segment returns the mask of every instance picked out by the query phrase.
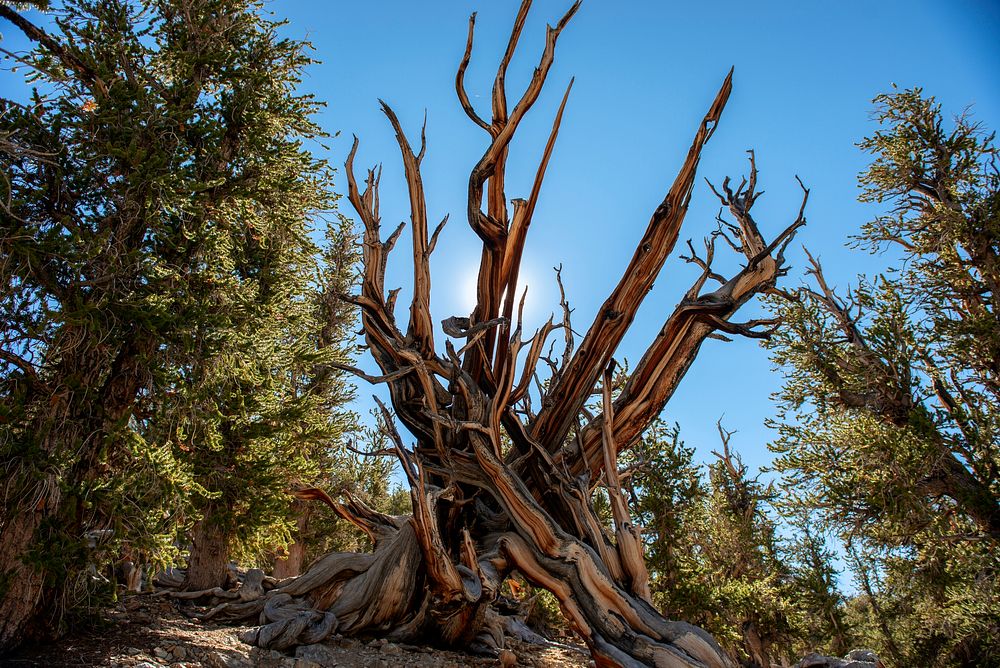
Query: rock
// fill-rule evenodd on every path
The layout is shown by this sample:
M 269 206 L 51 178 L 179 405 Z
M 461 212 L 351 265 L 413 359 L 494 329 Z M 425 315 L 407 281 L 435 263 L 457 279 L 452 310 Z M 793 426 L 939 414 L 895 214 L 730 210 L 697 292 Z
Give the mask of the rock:
M 187 656 L 187 652 L 185 648 L 180 645 L 176 645 L 171 652 L 174 659 L 178 661 L 184 660 Z
M 846 660 L 857 661 L 876 663 L 879 659 L 876 653 L 869 649 L 853 649 L 845 657 Z
M 846 661 L 839 658 L 825 656 L 817 653 L 810 653 L 801 659 L 795 666 L 795 668 L 844 668 Z
M 171 655 L 168 651 L 162 647 L 155 647 L 153 651 L 154 656 L 161 659 L 166 659 Z
M 399 655 L 403 653 L 403 650 L 399 646 L 392 643 L 387 643 L 382 646 L 380 651 L 384 654 L 395 655 Z
M 158 664 L 146 661 L 141 661 L 141 662 L 134 664 L 133 668 L 159 668 L 160 664 Z
M 426 646 L 407 644 L 400 643 L 402 644 L 397 645 L 405 651 L 411 653 L 424 653 L 433 654 L 433 650 Z
M 293 668 L 323 668 L 323 664 L 318 663 L 314 661 L 307 659 L 298 658 L 294 660 Z M 334 664 L 327 664 L 330 665 L 336 665 Z
M 505 649 L 500 651 L 499 656 L 500 665 L 505 668 L 509 668 L 517 665 L 518 661 L 517 656 L 510 650 Z
M 808 654 L 795 664 L 795 668 L 877 668 L 878 657 L 872 650 L 857 649 L 848 653 L 845 658 L 830 657 L 815 653 Z
M 242 655 L 232 651 L 210 651 L 205 658 L 205 665 L 209 668 L 251 668 L 251 664 L 244 659 Z
M 874 665 L 879 662 L 879 657 L 875 652 L 869 649 L 853 649 L 845 657 L 848 661 L 873 664 Z
M 321 644 L 313 644 L 311 645 L 303 645 L 296 648 L 295 654 L 295 658 L 314 662 L 320 666 L 333 666 L 338 664 L 337 655 L 332 649 L 325 645 Z M 299 663 L 296 661 L 296 668 L 300 668 Z
M 132 647 L 127 647 L 124 651 L 125 655 L 134 656 L 141 654 L 142 650 L 138 648 Z

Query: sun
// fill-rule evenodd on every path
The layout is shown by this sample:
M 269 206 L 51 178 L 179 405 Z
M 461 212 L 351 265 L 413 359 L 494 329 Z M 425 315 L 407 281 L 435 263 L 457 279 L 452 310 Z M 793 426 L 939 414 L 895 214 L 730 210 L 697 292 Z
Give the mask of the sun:
M 537 280 L 534 271 L 529 267 L 522 266 L 519 275 L 515 305 L 515 319 L 516 317 L 516 307 L 522 295 L 527 290 L 525 301 L 524 315 L 526 319 L 534 315 L 540 309 L 544 307 L 540 302 L 539 287 L 542 283 Z M 469 315 L 476 306 L 477 298 L 478 269 L 470 268 L 461 274 L 461 278 L 456 283 L 458 297 L 457 301 L 462 310 L 462 315 Z

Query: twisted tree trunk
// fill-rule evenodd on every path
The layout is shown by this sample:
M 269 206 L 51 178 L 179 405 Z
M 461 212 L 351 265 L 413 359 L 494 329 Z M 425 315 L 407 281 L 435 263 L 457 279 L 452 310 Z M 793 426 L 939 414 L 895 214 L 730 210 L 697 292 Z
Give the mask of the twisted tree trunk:
M 430 234 L 420 170 L 425 144 L 414 152 L 394 112 L 383 102 L 382 108 L 395 131 L 404 164 L 411 207 L 413 294 L 405 330 L 395 322 L 396 291 L 385 292 L 384 277 L 388 256 L 403 226 L 381 239 L 377 172 L 369 170 L 362 190 L 354 175 L 355 142 L 346 164 L 350 201 L 364 225 L 363 278 L 360 294 L 349 298 L 360 307 L 366 344 L 383 374 L 366 380 L 387 384 L 394 414 L 381 407 L 412 495 L 413 516 L 402 518 L 379 515 L 348 494 L 340 503 L 313 489 L 302 496 L 320 498 L 371 536 L 376 546 L 373 554 L 332 554 L 256 601 L 222 603 L 211 616 L 242 617 L 261 614 L 269 622 L 247 639 L 268 648 L 314 641 L 331 630 L 483 648 L 503 646 L 502 621 L 491 608 L 505 577 L 515 572 L 555 595 L 567 619 L 601 666 L 729 666 L 732 662 L 707 633 L 684 622 L 667 620 L 652 606 L 639 531 L 632 523 L 618 480 L 617 458 L 659 414 L 706 339 L 721 333 L 766 336 L 766 322 L 733 323 L 729 318 L 754 295 L 770 290 L 783 272 L 783 250 L 804 219 L 801 212 L 771 243 L 764 240 L 750 212 L 758 194 L 752 153 L 750 177 L 734 190 L 727 179 L 716 194 L 733 217 L 706 241 L 705 257 L 689 254 L 702 271 L 614 400 L 612 396 L 612 356 L 678 238 L 691 195 L 700 155 L 719 121 L 732 87 L 729 73 L 699 127 L 672 187 L 653 215 L 633 257 L 577 349 L 563 299 L 563 323 L 551 320 L 524 341 L 515 286 L 524 245 L 569 92 L 560 105 L 528 199 L 515 199 L 510 213 L 503 187 L 508 149 L 518 125 L 539 95 L 552 62 L 557 39 L 578 8 L 575 4 L 547 34 L 541 59 L 522 97 L 509 111 L 504 79 L 531 2 L 523 1 L 495 79 L 489 123 L 475 112 L 464 89 L 464 75 L 471 57 L 475 15 L 470 19 L 467 47 L 455 81 L 459 99 L 471 120 L 488 132 L 490 143 L 469 177 L 468 222 L 483 242 L 475 309 L 469 318 L 451 317 L 441 323 L 448 340 L 438 347 L 430 313 L 430 257 L 444 221 Z M 721 236 L 747 260 L 741 271 L 727 280 L 711 268 L 715 240 Z M 614 527 L 604 527 L 593 509 L 592 494 L 598 484 L 608 491 Z M 598 389 L 603 396 L 603 413 L 585 424 L 584 402 Z M 563 328 L 564 344 L 561 361 L 544 355 L 549 335 Z M 417 441 L 408 449 L 392 424 L 397 417 Z M 720 283 L 716 291 L 702 292 L 709 279 Z

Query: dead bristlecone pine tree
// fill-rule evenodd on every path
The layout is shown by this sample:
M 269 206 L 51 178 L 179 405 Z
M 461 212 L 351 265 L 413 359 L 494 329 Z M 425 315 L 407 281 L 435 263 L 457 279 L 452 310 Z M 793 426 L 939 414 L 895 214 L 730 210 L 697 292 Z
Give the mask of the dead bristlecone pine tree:
M 510 107 L 504 80 L 531 3 L 523 1 L 494 81 L 490 120 L 477 114 L 464 88 L 464 75 L 472 54 L 475 14 L 470 18 L 466 49 L 456 77 L 457 96 L 469 118 L 486 132 L 488 145 L 468 179 L 468 223 L 483 242 L 475 308 L 469 317 L 447 317 L 442 323 L 445 340 L 436 340 L 430 305 L 431 283 L 429 260 L 443 222 L 430 234 L 420 168 L 425 142 L 415 152 L 391 107 L 381 103 L 402 152 L 411 209 L 413 288 L 407 323 L 396 322 L 396 291 L 385 290 L 384 277 L 389 255 L 404 225 L 383 239 L 379 213 L 379 173 L 371 169 L 361 185 L 355 175 L 356 139 L 346 165 L 350 201 L 364 226 L 361 293 L 347 297 L 361 308 L 365 341 L 382 375 L 361 377 L 388 386 L 392 407 L 381 407 L 412 496 L 413 516 L 391 517 L 374 511 L 348 492 L 335 500 L 318 490 L 303 490 L 301 497 L 321 498 L 372 537 L 373 553 L 332 553 L 260 598 L 221 603 L 209 616 L 224 619 L 261 617 L 268 622 L 244 639 L 274 650 L 319 641 L 331 633 L 384 636 L 393 641 L 422 642 L 498 653 L 503 648 L 505 619 L 492 608 L 506 577 L 516 574 L 551 593 L 599 666 L 732 666 L 732 662 L 709 634 L 687 623 L 665 619 L 651 604 L 642 540 L 621 490 L 617 460 L 664 408 L 706 338 L 730 335 L 763 336 L 772 322 L 732 322 L 735 312 L 755 295 L 771 291 L 784 272 L 783 250 L 801 225 L 807 190 L 796 218 L 770 242 L 762 236 L 750 212 L 758 194 L 752 153 L 749 176 L 736 188 L 727 180 L 713 191 L 731 216 L 707 239 L 704 252 L 684 258 L 702 270 L 613 398 L 612 357 L 678 238 L 692 192 L 700 155 L 717 125 L 731 91 L 731 72 L 705 114 L 668 193 L 655 211 L 618 283 L 577 345 L 569 321 L 570 308 L 563 298 L 562 315 L 527 337 L 521 326 L 523 296 L 515 293 L 522 254 L 570 89 L 561 101 L 527 199 L 507 200 L 504 183 L 510 141 L 545 84 L 559 37 L 578 9 L 577 3 L 546 33 L 541 59 L 521 97 Z M 721 237 L 746 259 L 739 273 L 726 279 L 711 268 L 715 241 Z M 605 530 L 592 505 L 595 488 L 607 490 L 614 530 Z M 416 440 L 409 446 L 392 425 L 397 418 Z M 596 418 L 584 406 L 594 394 L 603 398 Z M 561 356 L 547 353 L 553 334 L 560 340 Z

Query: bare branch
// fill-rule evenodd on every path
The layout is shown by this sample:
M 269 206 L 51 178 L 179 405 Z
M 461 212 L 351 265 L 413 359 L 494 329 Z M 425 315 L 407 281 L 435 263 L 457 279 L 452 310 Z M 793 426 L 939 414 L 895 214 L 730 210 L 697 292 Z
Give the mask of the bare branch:
M 515 209 L 505 246 L 500 273 L 506 295 L 502 316 L 509 320 L 512 316 L 513 305 L 519 272 L 519 268 L 528 231 L 539 196 L 545 172 L 555 144 L 567 100 L 573 85 L 573 79 L 571 79 L 564 94 L 552 126 L 533 184 L 528 200 L 515 200 Z M 498 337 L 498 344 L 494 368 L 496 373 L 502 367 L 506 360 L 505 340 L 509 335 L 509 328 L 502 328 Z
M 648 226 L 618 284 L 602 306 L 581 345 L 550 393 L 550 404 L 541 410 L 531 429 L 532 435 L 551 452 L 560 447 L 588 393 L 595 384 L 630 325 L 639 306 L 651 288 L 675 243 L 687 209 L 701 152 L 714 131 L 731 91 L 733 75 L 729 72 L 697 132 L 684 162 L 669 192 L 654 213 Z
M 334 363 L 329 366 L 340 370 L 348 372 L 372 384 L 388 383 L 399 379 L 413 371 L 413 367 L 403 367 L 391 373 L 379 376 L 370 375 L 356 367 L 344 364 Z
M 429 240 L 427 251 L 427 255 L 429 256 L 434 252 L 439 235 L 449 220 L 449 216 L 447 213 L 442 220 L 434 230 Z
M 464 78 L 466 70 L 470 62 L 473 44 L 475 20 L 477 15 L 474 11 L 470 16 L 469 21 L 467 41 L 465 51 L 456 76 L 456 89 L 460 103 L 470 119 L 489 133 L 492 127 L 487 123 L 477 114 L 470 101 L 464 85 Z
M 31 40 L 40 44 L 53 54 L 66 67 L 72 70 L 95 89 L 94 92 L 102 97 L 106 97 L 108 92 L 107 86 L 92 68 L 87 65 L 63 45 L 44 30 L 29 21 L 5 4 L 0 4 L 0 17 L 9 21 Z
M 419 167 L 420 158 L 424 155 L 425 141 L 424 133 L 419 157 L 415 156 L 409 143 L 394 112 L 384 101 L 379 100 L 381 107 L 393 127 L 403 160 L 410 201 L 411 217 L 411 228 L 413 243 L 413 290 L 407 334 L 415 339 L 422 355 L 426 357 L 433 356 L 433 327 L 430 312 L 430 298 L 431 280 L 429 264 L 429 248 L 426 203 Z

